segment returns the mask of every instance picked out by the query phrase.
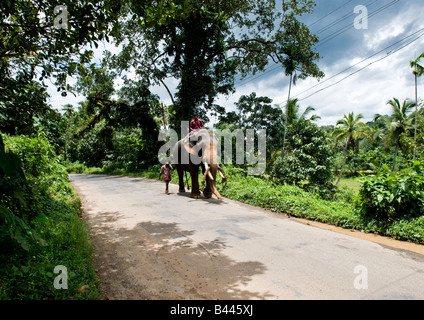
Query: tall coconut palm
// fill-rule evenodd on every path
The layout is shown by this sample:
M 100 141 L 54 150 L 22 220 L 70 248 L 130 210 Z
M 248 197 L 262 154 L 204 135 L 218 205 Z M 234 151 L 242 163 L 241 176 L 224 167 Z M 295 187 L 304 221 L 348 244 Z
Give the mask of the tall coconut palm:
M 399 148 L 402 147 L 401 142 L 401 135 L 412 129 L 414 124 L 415 112 L 412 112 L 416 105 L 416 103 L 410 100 L 406 100 L 401 104 L 399 100 L 394 98 L 386 103 L 392 107 L 392 114 L 383 118 L 385 118 L 386 126 L 388 133 L 386 136 L 386 143 L 388 146 L 395 145 L 395 151 L 392 171 L 394 171 L 396 166 L 396 160 L 398 153 Z
M 338 184 L 341 178 L 346 162 L 348 151 L 350 144 L 360 137 L 365 135 L 367 131 L 367 127 L 364 123 L 360 121 L 363 117 L 361 113 L 355 116 L 353 112 L 352 112 L 347 115 L 344 115 L 343 119 L 338 120 L 336 124 L 338 127 L 332 132 L 332 137 L 335 137 L 336 141 L 341 140 L 339 139 L 345 140 L 345 144 L 344 157 L 336 185 Z
M 300 114 L 300 106 L 297 98 L 294 99 L 288 99 L 288 104 L 286 104 L 286 109 L 285 113 L 283 113 L 281 118 L 285 128 L 298 122 L 299 121 L 315 121 L 321 118 L 320 116 L 314 114 L 307 118 L 310 113 L 316 109 L 309 105 L 303 112 L 304 113 Z M 271 152 L 272 157 L 280 153 L 282 159 L 284 158 L 285 148 L 285 141 L 283 137 L 283 146 Z M 288 130 L 284 129 L 284 133 Z
M 287 56 L 282 60 L 280 60 L 285 70 L 285 75 L 290 76 L 289 83 L 288 96 L 286 106 L 286 115 L 284 123 L 284 127 L 283 144 L 282 150 L 281 157 L 284 158 L 288 120 L 288 111 L 291 93 L 292 85 L 295 85 L 298 78 L 304 79 L 310 74 L 319 79 L 323 77 L 324 73 L 318 69 L 317 65 L 314 64 L 311 59 L 312 56 L 305 56 L 303 51 L 299 45 L 299 40 L 295 39 L 290 39 L 295 42 L 288 41 L 286 46 L 282 51 Z M 298 76 L 297 72 L 301 73 Z M 300 43 L 307 43 L 302 41 Z
M 296 75 L 293 79 L 293 72 L 295 72 L 295 69 L 293 64 L 291 60 L 290 59 L 288 63 L 286 60 L 286 70 L 285 72 L 287 76 L 288 72 L 290 75 L 288 95 L 288 100 L 287 98 L 285 117 L 284 126 L 283 143 L 281 155 L 281 158 L 284 159 L 285 153 L 286 138 L 288 123 L 288 119 L 289 107 L 291 91 L 292 83 L 295 84 L 296 79 Z
M 300 112 L 300 106 L 298 103 L 298 99 L 296 98 L 294 99 L 290 99 L 288 104 L 287 113 L 287 124 L 289 125 L 295 123 L 299 121 L 314 121 L 320 119 L 320 117 L 316 115 L 312 115 L 308 118 L 306 118 L 311 112 L 316 110 L 311 106 L 308 106 L 301 115 Z M 286 115 L 283 116 L 286 117 Z
M 424 67 L 418 63 L 421 58 L 424 58 L 424 53 L 423 53 L 417 57 L 414 61 L 410 61 L 410 65 L 413 69 L 413 73 L 415 78 L 415 109 L 414 130 L 414 142 L 413 159 L 415 162 L 415 154 L 416 148 L 415 143 L 417 131 L 417 118 L 418 114 L 417 109 L 418 100 L 417 93 L 417 79 L 424 74 Z

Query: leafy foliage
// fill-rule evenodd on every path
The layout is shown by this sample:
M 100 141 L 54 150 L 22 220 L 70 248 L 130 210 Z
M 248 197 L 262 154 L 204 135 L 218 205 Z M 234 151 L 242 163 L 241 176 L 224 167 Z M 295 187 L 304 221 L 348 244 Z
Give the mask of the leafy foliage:
M 399 173 L 390 171 L 387 165 L 383 165 L 381 169 L 375 177 L 362 177 L 360 186 L 358 205 L 362 214 L 381 221 L 389 221 L 403 217 L 417 217 L 424 214 L 424 168 L 422 162 L 415 161 L 412 168 L 403 169 Z
M 395 145 L 395 150 L 392 170 L 394 171 L 396 168 L 396 160 L 398 153 L 399 148 L 405 150 L 407 145 L 402 144 L 402 135 L 411 131 L 413 123 L 415 116 L 415 112 L 411 112 L 415 106 L 415 102 L 409 101 L 411 100 L 406 100 L 401 104 L 399 100 L 395 98 L 394 98 L 386 103 L 391 106 L 392 110 L 392 114 L 383 116 L 377 114 L 376 117 L 381 117 L 385 123 L 387 132 L 385 136 L 385 142 L 387 146 Z
M 107 39 L 108 34 L 118 32 L 117 23 L 117 18 L 122 5 L 122 1 L 85 1 L 81 2 L 69 1 L 60 2 L 66 9 L 68 22 L 62 21 L 61 27 L 55 26 L 55 20 L 60 13 L 54 11 L 59 2 L 51 0 L 40 0 L 35 2 L 28 0 L 10 0 L 1 2 L 0 7 L 0 60 L 0 67 L 5 68 L 11 78 L 10 70 L 22 70 L 29 65 L 33 68 L 41 67 L 40 81 L 55 75 L 59 91 L 70 89 L 66 84 L 66 77 L 84 71 L 84 65 L 91 59 L 92 51 L 81 49 L 88 44 L 97 46 L 97 40 Z
M 141 167 L 145 168 L 157 162 L 157 152 L 160 146 L 158 141 L 159 125 L 155 118 L 158 112 L 161 113 L 158 96 L 151 93 L 145 81 L 138 81 L 126 80 L 123 87 L 117 92 L 120 100 L 114 100 L 110 97 L 116 92 L 113 86 L 114 73 L 101 68 L 94 71 L 93 77 L 81 78 L 77 84 L 78 90 L 88 95 L 87 100 L 81 103 L 78 111 L 72 113 L 68 118 L 69 134 L 74 140 L 70 144 L 68 160 L 73 161 L 85 162 L 88 166 L 108 166 L 112 163 L 133 169 Z M 129 134 L 128 138 L 123 136 Z
M 2 267 L 0 271 L 2 282 L 0 289 L 0 299 L 45 299 L 94 298 L 98 296 L 97 281 L 91 259 L 92 250 L 85 225 L 79 216 L 79 200 L 69 183 L 65 169 L 59 164 L 59 160 L 44 135 L 39 132 L 38 137 L 18 136 L 11 137 L 4 134 L 5 144 L 0 143 L 0 187 L 2 191 L 0 201 L 0 263 Z M 53 270 L 56 265 L 66 265 L 69 271 L 69 290 L 54 290 L 53 285 Z M 89 291 L 81 293 L 77 290 L 83 285 L 90 285 Z
M 30 243 L 34 243 L 45 244 L 44 240 L 40 238 L 38 234 L 30 230 L 30 229 L 23 219 L 12 212 L 7 204 L 14 199 L 21 203 L 24 202 L 23 197 L 24 185 L 26 181 L 25 176 L 21 168 L 21 162 L 19 157 L 15 154 L 9 152 L 5 152 L 2 136 L 0 134 L 0 189 L 1 193 L 0 202 L 0 221 L 2 221 L 0 228 L 0 234 L 9 234 L 10 238 L 20 244 L 23 249 L 29 250 Z
M 266 136 L 267 156 L 268 160 L 271 156 L 271 151 L 279 148 L 281 144 L 281 138 L 283 131 L 282 120 L 281 122 L 282 112 L 280 108 L 271 105 L 272 99 L 267 97 L 257 96 L 255 92 L 254 92 L 249 95 L 242 95 L 235 104 L 236 108 L 236 111 L 231 111 L 221 115 L 217 127 L 223 130 L 226 128 L 233 130 L 238 129 L 244 130 L 249 129 L 253 129 L 256 131 L 266 129 Z M 234 141 L 233 146 L 236 145 Z
M 274 163 L 272 169 L 271 174 L 275 177 L 282 183 L 294 184 L 309 190 L 315 189 L 322 196 L 327 198 L 334 192 L 334 188 L 331 182 L 333 178 L 331 170 L 332 166 L 332 160 L 334 153 L 333 149 L 327 140 L 325 132 L 319 128 L 316 124 L 306 120 L 302 120 L 293 123 L 288 129 L 287 141 L 288 145 L 287 152 L 284 158 L 278 157 Z
M 36 120 L 48 116 L 51 110 L 46 102 L 47 98 L 46 88 L 42 87 L 39 83 L 33 80 L 34 70 L 27 70 L 19 72 L 14 79 L 7 76 L 5 68 L 0 66 L 0 95 L 0 130 L 5 133 L 12 134 L 29 134 L 34 133 L 34 125 Z
M 366 125 L 360 121 L 363 117 L 361 113 L 355 116 L 353 112 L 352 112 L 347 115 L 344 115 L 343 119 L 338 120 L 336 124 L 338 127 L 333 131 L 332 136 L 335 137 L 336 141 L 340 139 L 345 140 L 344 157 L 339 176 L 336 185 L 338 184 L 342 176 L 344 167 L 345 166 L 348 154 L 348 149 L 351 144 L 355 142 L 356 146 L 360 137 L 366 134 L 367 130 Z

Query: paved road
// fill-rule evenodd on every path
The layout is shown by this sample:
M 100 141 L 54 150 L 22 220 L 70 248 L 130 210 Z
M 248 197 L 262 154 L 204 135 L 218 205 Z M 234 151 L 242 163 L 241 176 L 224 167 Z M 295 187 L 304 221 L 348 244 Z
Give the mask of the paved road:
M 82 198 L 87 220 L 94 243 L 97 268 L 103 287 L 103 298 L 118 299 L 424 299 L 424 256 L 416 253 L 384 247 L 376 243 L 303 224 L 286 217 L 227 199 L 192 199 L 187 194 L 177 194 L 177 185 L 170 185 L 171 195 L 164 194 L 164 183 L 141 178 L 119 177 L 96 175 L 70 175 L 70 179 Z

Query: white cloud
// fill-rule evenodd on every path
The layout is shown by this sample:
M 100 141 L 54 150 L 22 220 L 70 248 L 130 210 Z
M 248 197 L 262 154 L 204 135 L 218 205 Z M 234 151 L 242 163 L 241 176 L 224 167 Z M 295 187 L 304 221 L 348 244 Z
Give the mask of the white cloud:
M 363 42 L 365 47 L 370 51 L 375 51 L 380 48 L 381 48 L 381 44 L 387 43 L 390 41 L 403 34 L 407 28 L 407 25 L 411 23 L 404 19 L 403 15 L 399 14 L 393 21 L 380 27 L 376 30 L 364 30 L 364 38 Z

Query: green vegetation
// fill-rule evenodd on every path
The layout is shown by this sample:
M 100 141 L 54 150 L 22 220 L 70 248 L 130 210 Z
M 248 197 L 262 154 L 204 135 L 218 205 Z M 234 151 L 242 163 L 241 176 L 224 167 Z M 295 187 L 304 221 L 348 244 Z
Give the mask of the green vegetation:
M 356 194 L 359 192 L 360 183 L 358 180 L 358 178 L 342 178 L 339 183 L 338 186 L 341 187 L 346 187 L 353 190 Z
M 17 136 L 12 137 L 3 135 L 6 154 L 17 164 L 19 178 L 9 169 L 2 165 L 1 184 L 3 192 L 0 199 L 0 217 L 1 221 L 0 234 L 0 263 L 2 267 L 0 271 L 0 299 L 97 299 L 99 294 L 98 282 L 92 260 L 92 249 L 85 223 L 81 218 L 80 201 L 69 183 L 66 170 L 59 162 L 57 157 L 43 134 L 39 133 L 37 137 Z M 66 266 L 68 273 L 68 290 L 58 290 L 53 287 L 53 280 L 59 275 L 54 273 L 54 268 L 58 265 Z M 86 285 L 85 290 L 79 290 Z
M 361 182 L 358 202 L 362 213 L 373 218 L 380 221 L 392 221 L 395 219 L 403 217 L 418 217 L 424 214 L 424 191 L 423 187 L 424 183 L 424 169 L 421 162 L 415 161 L 412 168 L 406 168 L 397 173 L 389 170 L 385 164 L 375 177 L 364 177 Z

